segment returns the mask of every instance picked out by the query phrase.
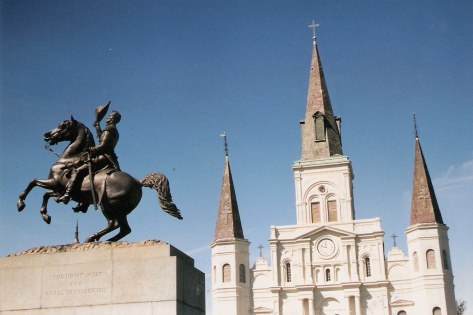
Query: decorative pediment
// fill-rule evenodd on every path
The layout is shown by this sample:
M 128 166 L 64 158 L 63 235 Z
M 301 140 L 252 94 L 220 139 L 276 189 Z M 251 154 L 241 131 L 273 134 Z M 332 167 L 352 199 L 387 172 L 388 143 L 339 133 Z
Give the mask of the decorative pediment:
M 348 238 L 352 237 L 356 237 L 356 234 L 329 226 L 319 226 L 304 232 L 295 239 L 317 238 L 320 235 L 333 235 L 341 238 L 348 237 Z
M 269 314 L 273 313 L 273 310 L 265 307 L 256 307 L 258 308 L 254 308 L 253 311 L 254 314 Z
M 415 303 L 412 301 L 403 299 L 399 299 L 390 303 L 390 306 L 394 307 L 409 306 L 413 306 Z

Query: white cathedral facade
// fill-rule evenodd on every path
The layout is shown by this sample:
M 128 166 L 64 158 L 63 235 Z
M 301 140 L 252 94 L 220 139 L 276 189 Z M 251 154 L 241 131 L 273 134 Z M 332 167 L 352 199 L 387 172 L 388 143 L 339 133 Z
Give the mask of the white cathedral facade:
M 448 238 L 448 228 L 443 222 L 418 137 L 415 140 L 415 152 L 411 215 L 410 224 L 406 230 L 408 254 L 394 246 L 386 255 L 380 219 L 356 219 L 353 202 L 353 175 L 351 161 L 342 151 L 339 124 L 340 118 L 334 116 L 314 36 L 305 119 L 301 121 L 301 158 L 292 165 L 295 187 L 296 225 L 270 226 L 270 262 L 261 257 L 251 266 L 249 259 L 249 241 L 244 238 L 244 232 L 240 219 L 228 156 L 225 159 L 225 167 L 214 237 L 211 247 L 212 277 L 212 307 L 214 315 L 255 315 L 260 314 L 297 315 L 456 315 L 456 306 Z

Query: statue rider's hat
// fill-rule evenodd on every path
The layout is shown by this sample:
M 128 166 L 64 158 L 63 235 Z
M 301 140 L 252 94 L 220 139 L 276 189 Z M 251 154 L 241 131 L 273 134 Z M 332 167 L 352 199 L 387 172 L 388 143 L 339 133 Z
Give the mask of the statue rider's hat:
M 96 122 L 100 122 L 103 119 L 107 112 L 110 104 L 111 104 L 111 102 L 110 100 L 107 104 L 101 105 L 96 108 L 95 113 L 96 118 Z

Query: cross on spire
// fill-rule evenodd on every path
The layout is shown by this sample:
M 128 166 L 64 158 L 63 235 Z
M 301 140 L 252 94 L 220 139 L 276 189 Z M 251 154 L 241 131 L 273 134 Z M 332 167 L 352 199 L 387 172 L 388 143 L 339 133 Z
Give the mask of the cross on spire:
M 397 247 L 396 240 L 397 237 L 399 237 L 395 234 L 392 234 L 391 238 L 392 237 L 393 238 L 394 246 L 395 247 Z
M 223 132 L 220 136 L 224 138 L 224 145 L 225 155 L 228 156 L 228 148 L 227 137 L 226 132 Z
M 313 19 L 312 24 L 311 24 L 307 27 L 312 28 L 313 32 L 313 39 L 317 38 L 316 37 L 316 28 L 320 26 L 320 25 L 315 23 L 315 19 L 314 21 Z
M 416 140 L 418 137 L 418 132 L 416 120 L 416 116 L 414 112 L 413 117 L 414 129 L 415 135 Z
M 259 257 L 262 257 L 262 249 L 264 248 L 261 244 L 257 247 L 259 248 Z
M 230 210 L 229 206 L 227 205 L 226 205 L 223 210 L 222 213 L 223 218 L 224 216 L 225 221 L 225 225 L 229 224 L 228 223 L 228 215 L 230 215 L 233 213 Z

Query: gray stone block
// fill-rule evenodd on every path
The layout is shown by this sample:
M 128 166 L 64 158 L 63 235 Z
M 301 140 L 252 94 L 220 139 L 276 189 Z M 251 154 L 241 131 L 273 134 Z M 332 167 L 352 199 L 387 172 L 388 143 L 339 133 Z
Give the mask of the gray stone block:
M 0 259 L 0 314 L 44 315 L 42 314 L 81 315 L 105 314 L 120 315 L 142 314 L 147 315 L 205 315 L 205 278 L 203 273 L 194 267 L 194 260 L 169 244 L 158 241 L 146 241 L 138 243 L 121 242 L 113 243 L 95 243 L 41 247 L 35 248 Z

